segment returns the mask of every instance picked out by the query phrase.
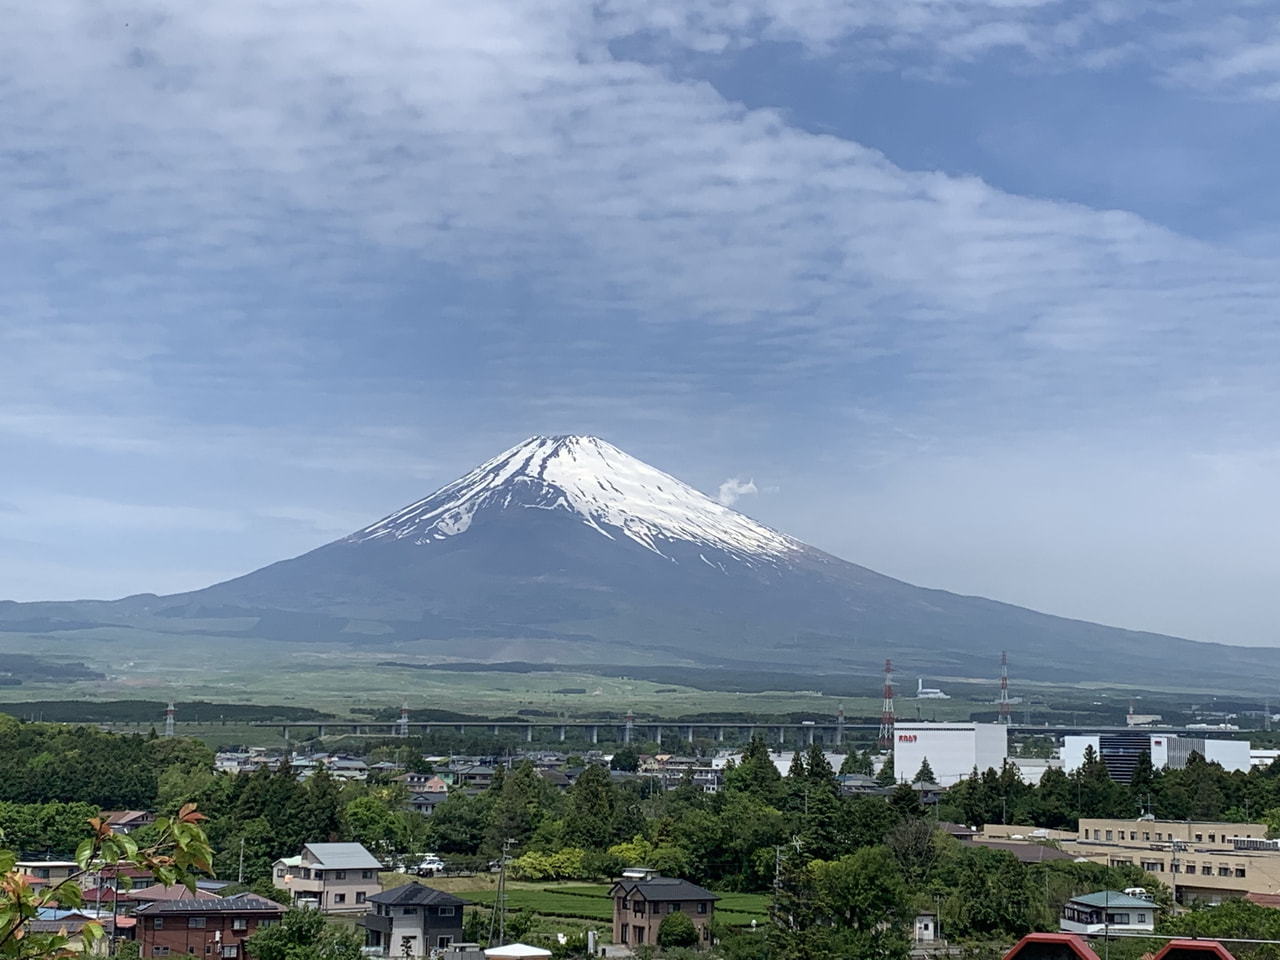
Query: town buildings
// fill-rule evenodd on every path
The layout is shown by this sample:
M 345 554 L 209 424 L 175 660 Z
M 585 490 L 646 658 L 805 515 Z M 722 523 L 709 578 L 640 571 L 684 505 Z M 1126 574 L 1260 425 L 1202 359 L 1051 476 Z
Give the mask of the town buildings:
M 1156 906 L 1151 901 L 1119 891 L 1109 890 L 1073 897 L 1065 904 L 1060 924 L 1061 932 L 1092 936 L 1099 935 L 1148 933 L 1154 932 Z
M 693 922 L 702 943 L 709 943 L 715 902 L 719 899 L 716 895 L 688 881 L 660 876 L 644 870 L 639 877 L 625 877 L 614 884 L 610 894 L 614 901 L 613 943 L 635 947 L 656 943 L 662 919 L 672 912 L 685 912 Z
M 418 883 L 410 883 L 367 897 L 367 911 L 357 923 L 365 929 L 366 951 L 385 957 L 421 957 L 436 951 L 442 951 L 462 940 L 463 910 L 471 902 Z
M 1008 755 L 1008 726 L 1001 724 L 925 722 L 899 722 L 894 727 L 894 772 L 898 778 L 909 782 L 927 759 L 936 782 L 943 787 L 948 787 L 970 776 L 974 770 L 1001 769 Z
M 273 866 L 273 886 L 287 892 L 296 903 L 334 913 L 364 913 L 366 898 L 380 891 L 379 874 L 383 865 L 360 843 L 312 843 L 304 846 L 299 856 L 279 859 Z
M 255 933 L 281 920 L 287 909 L 284 905 L 246 893 L 224 898 L 158 900 L 138 908 L 135 915 L 137 920 L 136 935 L 143 960 L 180 954 L 238 960 L 244 956 L 244 941 Z

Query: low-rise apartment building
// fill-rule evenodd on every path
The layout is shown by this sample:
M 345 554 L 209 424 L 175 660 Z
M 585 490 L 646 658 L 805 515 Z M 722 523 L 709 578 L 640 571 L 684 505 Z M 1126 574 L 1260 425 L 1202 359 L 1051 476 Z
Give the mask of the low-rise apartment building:
M 383 865 L 360 843 L 313 843 L 304 845 L 300 856 L 280 859 L 273 866 L 273 885 L 289 894 L 296 903 L 331 913 L 364 913 L 366 899 L 380 890 L 379 875 Z

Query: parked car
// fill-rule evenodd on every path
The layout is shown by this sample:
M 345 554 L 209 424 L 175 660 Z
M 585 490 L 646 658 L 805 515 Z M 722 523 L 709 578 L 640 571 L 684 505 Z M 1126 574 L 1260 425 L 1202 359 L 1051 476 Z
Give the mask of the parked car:
M 444 861 L 435 855 L 429 854 L 420 861 L 416 867 L 416 872 L 418 876 L 432 876 L 445 871 L 446 867 Z

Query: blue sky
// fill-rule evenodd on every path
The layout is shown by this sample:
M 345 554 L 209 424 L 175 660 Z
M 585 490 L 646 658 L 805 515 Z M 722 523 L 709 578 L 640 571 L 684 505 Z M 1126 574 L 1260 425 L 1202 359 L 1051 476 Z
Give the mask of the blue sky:
M 22 600 L 172 591 L 205 585 L 324 543 L 420 496 L 531 433 L 592 432 L 713 494 L 727 479 L 756 481 L 739 508 L 832 552 L 905 579 L 1109 623 L 1239 643 L 1276 643 L 1280 456 L 1276 370 L 1280 352 L 1279 191 L 1280 16 L 1270 3 L 1118 0 L 741 0 L 378 2 L 178 4 L 171 2 L 16 4 L 0 40 L 0 461 L 0 597 Z

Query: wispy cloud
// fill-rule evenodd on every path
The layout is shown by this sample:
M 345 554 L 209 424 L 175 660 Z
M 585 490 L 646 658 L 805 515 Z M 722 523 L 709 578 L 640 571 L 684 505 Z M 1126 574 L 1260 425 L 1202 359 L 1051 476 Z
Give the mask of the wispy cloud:
M 782 110 L 747 110 L 681 70 L 679 61 L 784 40 L 854 71 L 887 68 L 940 77 L 986 57 L 1051 74 L 1131 68 L 1196 94 L 1262 98 L 1275 75 L 1262 8 L 1237 2 L 1207 21 L 1197 6 L 1128 0 L 921 0 L 913 3 L 662 0 L 649 4 L 484 0 L 430 10 L 409 2 L 262 5 L 243 0 L 200 6 L 144 0 L 123 16 L 106 7 L 29 4 L 0 31 L 0 121 L 15 149 L 0 156 L 0 191 L 9 201 L 0 234 L 0 438 L 23 471 L 0 479 L 0 498 L 15 503 L 46 483 L 56 496 L 195 506 L 214 514 L 138 516 L 201 528 L 202 518 L 244 532 L 245 553 L 225 544 L 217 568 L 302 546 L 397 504 L 526 433 L 572 423 L 687 460 L 708 490 L 743 461 L 705 447 L 748 443 L 781 452 L 855 408 L 915 436 L 1034 431 L 1056 423 L 1148 423 L 1163 416 L 1245 433 L 1273 428 L 1234 411 L 1272 409 L 1280 285 L 1272 265 L 1165 229 L 1131 213 L 1012 194 L 981 178 L 903 168 L 869 145 L 797 128 Z M 850 459 L 853 442 L 834 432 L 817 455 Z M 695 419 L 715 440 L 671 430 Z M 625 53 L 645 37 L 664 55 Z
M 732 506 L 743 496 L 759 493 L 754 480 L 743 481 L 739 478 L 731 478 L 721 483 L 719 488 L 718 497 L 720 504 L 727 506 Z

